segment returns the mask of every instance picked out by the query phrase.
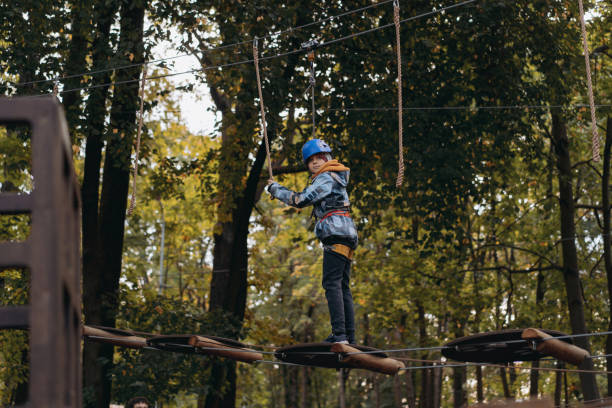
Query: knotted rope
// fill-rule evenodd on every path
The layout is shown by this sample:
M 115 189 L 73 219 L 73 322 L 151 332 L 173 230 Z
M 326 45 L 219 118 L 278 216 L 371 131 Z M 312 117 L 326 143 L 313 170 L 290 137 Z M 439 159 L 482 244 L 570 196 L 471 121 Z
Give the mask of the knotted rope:
M 137 133 L 136 145 L 135 152 L 135 160 L 133 174 L 133 178 L 132 193 L 129 207 L 127 212 L 128 216 L 132 215 L 136 204 L 136 182 L 138 169 L 139 155 L 143 118 L 144 94 L 145 85 L 147 77 L 147 66 L 146 62 L 143 66 L 143 71 L 140 90 L 139 94 L 140 98 L 139 120 L 138 124 Z
M 265 112 L 261 86 L 258 61 L 259 61 L 258 54 L 258 40 L 256 36 L 253 42 L 253 49 L 254 61 L 259 98 L 261 115 L 262 126 L 267 157 L 268 163 L 269 178 L 273 181 L 273 175 L 271 161 L 269 144 L 267 135 L 266 122 Z
M 585 59 L 588 93 L 591 117 L 592 141 L 592 157 L 594 162 L 598 162 L 600 159 L 600 145 L 598 133 L 594 100 L 592 85 L 591 73 L 589 55 L 587 40 L 587 35 L 584 14 L 583 1 L 579 0 L 579 5 L 581 29 L 583 50 Z
M 400 9 L 398 0 L 394 0 L 393 7 L 394 5 L 394 20 L 396 35 L 396 49 L 398 73 L 397 83 L 398 93 L 398 139 L 399 149 L 398 172 L 396 183 L 396 188 L 402 186 L 404 175 L 403 140 L 403 130 L 402 113 L 403 109 L 402 100 L 402 77 L 401 62 L 400 39 L 400 20 L 399 11 Z

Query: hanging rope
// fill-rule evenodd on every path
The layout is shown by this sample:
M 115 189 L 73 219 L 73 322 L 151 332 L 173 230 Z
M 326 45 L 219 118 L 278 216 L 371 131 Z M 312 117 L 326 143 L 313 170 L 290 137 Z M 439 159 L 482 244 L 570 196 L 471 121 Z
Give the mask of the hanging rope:
M 312 139 L 316 138 L 316 115 L 315 92 L 315 83 L 316 83 L 314 66 L 315 54 L 314 50 L 319 44 L 317 40 L 311 40 L 301 44 L 302 49 L 305 49 L 309 51 L 308 56 L 308 60 L 310 64 L 310 72 L 309 85 L 306 91 L 311 90 L 311 100 L 312 122 Z
M 131 216 L 135 207 L 136 201 L 136 182 L 138 169 L 139 155 L 140 144 L 143 120 L 144 93 L 145 85 L 147 77 L 147 65 L 146 62 L 143 66 L 143 71 L 141 84 L 140 91 L 140 99 L 139 120 L 138 124 L 136 145 L 135 154 L 135 161 L 133 173 L 133 180 L 132 193 L 129 207 L 127 212 L 128 216 Z
M 273 176 L 270 153 L 269 144 L 267 134 L 265 112 L 260 78 L 258 60 L 259 62 L 258 49 L 258 40 L 256 36 L 253 42 L 253 48 L 254 62 L 256 73 L 256 77 L 258 89 L 259 98 L 261 115 L 262 126 L 267 157 L 268 162 L 269 180 L 274 180 Z
M 583 1 L 579 0 L 580 21 L 581 25 L 582 42 L 585 61 L 587 80 L 587 85 L 590 109 L 591 117 L 592 139 L 592 157 L 594 162 L 598 162 L 600 159 L 600 146 L 597 125 L 593 91 L 588 47 L 587 40 L 587 35 L 584 14 Z
M 312 138 L 314 139 L 316 136 L 316 121 L 315 98 L 315 80 L 314 59 L 315 55 L 313 50 L 308 55 L 308 59 L 310 63 L 310 77 L 309 81 L 311 90 L 311 98 L 312 120 Z
M 401 62 L 400 39 L 400 29 L 399 2 L 398 0 L 394 0 L 393 7 L 394 5 L 394 20 L 396 35 L 396 49 L 398 73 L 397 83 L 398 95 L 398 140 L 399 148 L 398 171 L 396 186 L 398 188 L 403 185 L 404 171 L 403 144 L 403 129 L 402 114 L 403 110 L 402 101 L 402 79 Z

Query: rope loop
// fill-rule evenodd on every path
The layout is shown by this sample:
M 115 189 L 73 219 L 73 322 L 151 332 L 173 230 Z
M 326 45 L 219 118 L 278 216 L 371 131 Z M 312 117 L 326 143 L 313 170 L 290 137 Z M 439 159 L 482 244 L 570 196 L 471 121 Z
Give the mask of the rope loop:
M 401 51 L 400 44 L 401 46 L 400 37 L 400 16 L 399 0 L 394 0 L 393 4 L 394 6 L 394 20 L 396 35 L 396 49 L 398 73 L 397 81 L 398 97 L 398 140 L 399 148 L 398 169 L 398 173 L 396 181 L 396 188 L 402 187 L 404 176 L 405 167 L 404 169 L 403 144 L 403 129 L 402 114 L 403 110 L 402 99 L 402 90 Z
M 259 69 L 258 42 L 258 38 L 256 36 L 253 41 L 253 58 L 255 67 L 260 107 L 262 127 L 268 163 L 269 180 L 274 180 L 272 169 L 269 144 L 267 133 L 265 112 L 261 84 Z
M 126 215 L 131 216 L 134 210 L 136 203 L 136 182 L 138 170 L 139 154 L 143 121 L 144 93 L 147 76 L 147 72 L 148 66 L 146 62 L 143 65 L 143 70 L 142 74 L 141 85 L 139 94 L 140 100 L 139 119 L 137 131 L 137 135 L 135 153 L 135 160 L 133 174 L 133 178 L 132 193 L 129 207 Z

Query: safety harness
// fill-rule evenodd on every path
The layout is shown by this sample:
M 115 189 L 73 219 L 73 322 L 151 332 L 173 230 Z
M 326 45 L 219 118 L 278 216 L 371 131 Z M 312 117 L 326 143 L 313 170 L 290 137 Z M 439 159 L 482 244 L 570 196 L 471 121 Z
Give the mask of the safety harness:
M 343 244 L 333 244 L 326 247 L 330 248 L 329 249 L 345 257 L 350 260 L 353 260 L 354 250 L 348 246 Z M 351 217 L 350 212 L 350 207 L 345 207 L 337 209 L 333 209 L 325 213 L 321 218 L 317 220 L 317 223 L 322 221 L 327 218 L 333 215 L 345 216 L 346 217 Z

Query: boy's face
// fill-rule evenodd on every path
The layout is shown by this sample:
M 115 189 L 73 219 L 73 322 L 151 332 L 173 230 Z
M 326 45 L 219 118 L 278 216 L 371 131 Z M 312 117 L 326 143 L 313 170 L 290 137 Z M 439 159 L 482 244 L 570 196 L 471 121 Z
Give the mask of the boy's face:
M 326 160 L 325 153 L 317 153 L 309 158 L 307 162 L 307 166 L 309 171 L 313 174 L 315 174 L 326 162 Z

